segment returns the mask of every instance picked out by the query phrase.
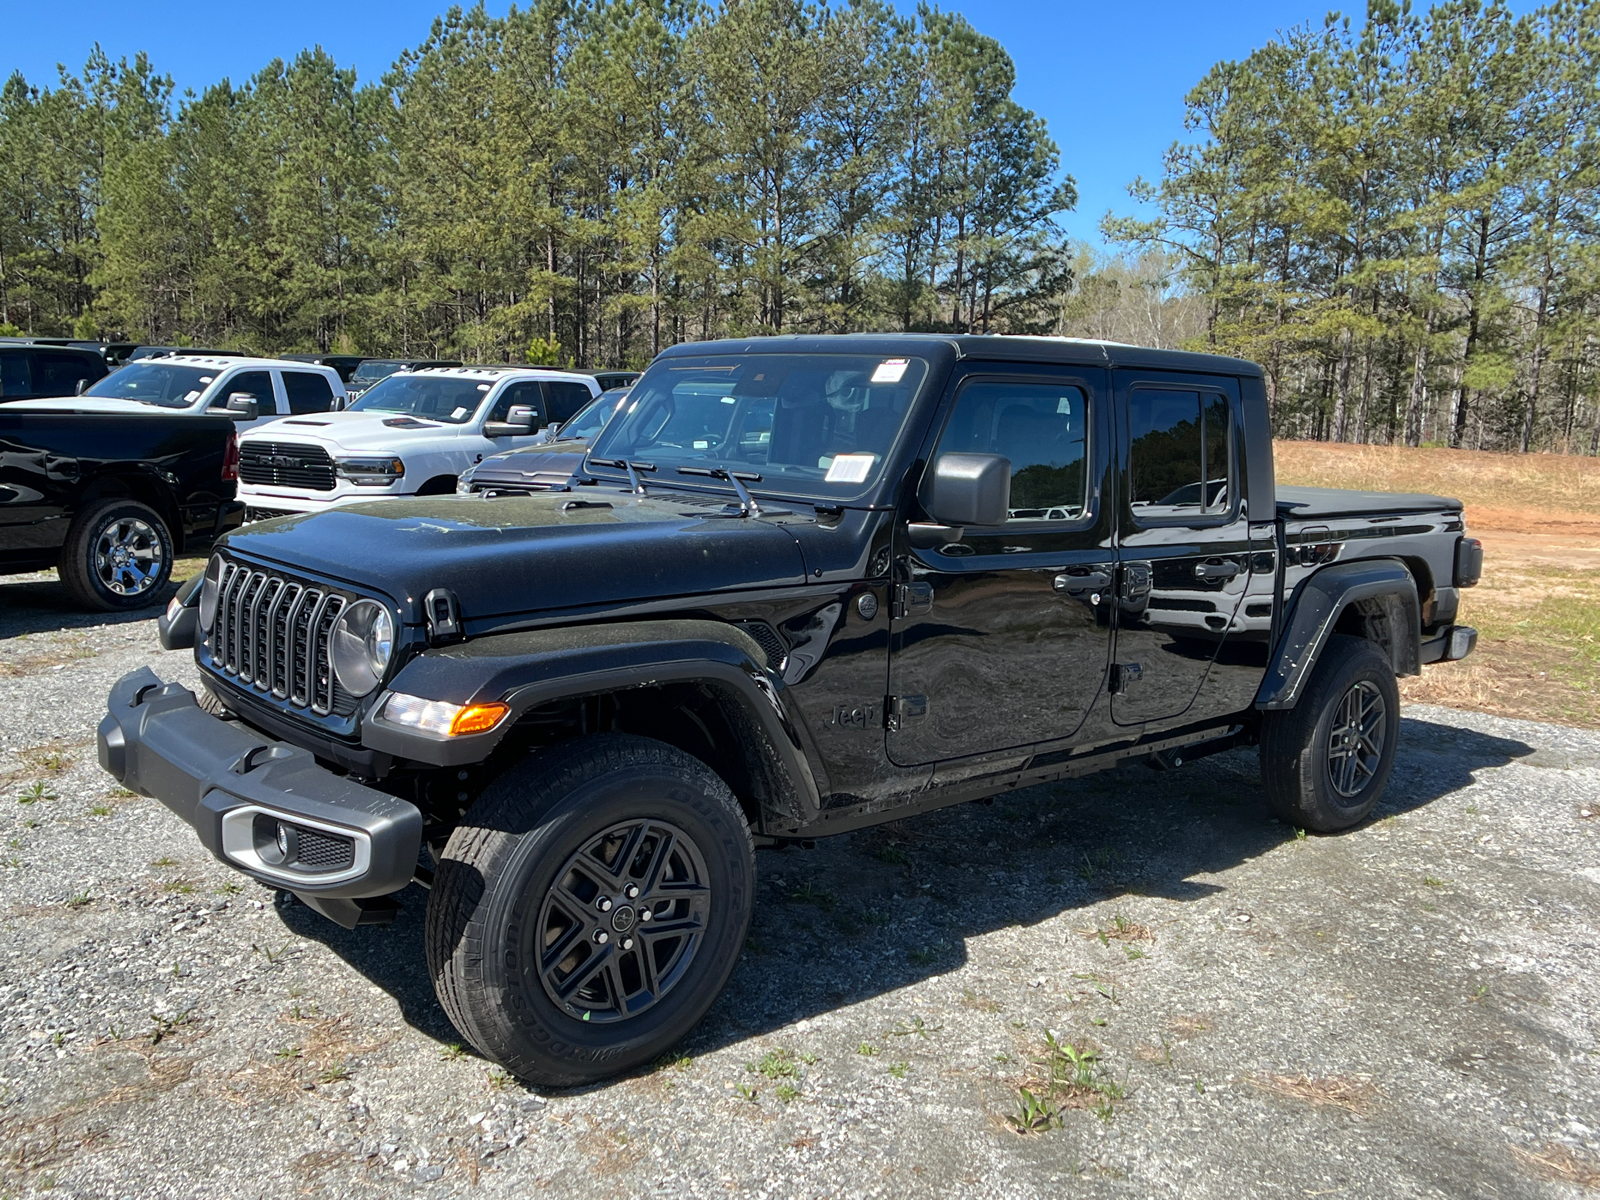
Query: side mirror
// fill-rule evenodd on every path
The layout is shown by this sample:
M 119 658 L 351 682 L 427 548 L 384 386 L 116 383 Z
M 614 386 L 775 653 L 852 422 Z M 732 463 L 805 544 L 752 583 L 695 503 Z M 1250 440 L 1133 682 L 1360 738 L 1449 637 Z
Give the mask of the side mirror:
M 486 422 L 484 429 L 485 436 L 492 438 L 529 435 L 534 432 L 537 412 L 530 406 L 513 406 L 508 413 L 508 420 L 501 422 Z
M 82 396 L 87 389 L 90 382 L 86 379 L 81 378 L 76 381 L 74 391 L 74 396 Z
M 253 395 L 246 393 L 238 392 L 230 395 L 227 402 L 226 409 L 231 416 L 237 421 L 249 422 L 259 419 L 259 403 Z
M 927 506 L 935 521 L 947 526 L 1001 526 L 1008 520 L 1012 473 L 1010 460 L 998 454 L 946 453 L 936 461 Z

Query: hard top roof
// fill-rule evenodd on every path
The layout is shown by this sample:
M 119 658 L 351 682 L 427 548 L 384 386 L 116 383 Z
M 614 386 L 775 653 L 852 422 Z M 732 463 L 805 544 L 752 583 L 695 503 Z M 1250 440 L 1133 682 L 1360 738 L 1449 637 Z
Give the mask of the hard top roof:
M 568 371 L 552 368 L 510 364 L 488 364 L 421 368 L 406 373 L 417 375 L 470 378 L 482 380 L 494 380 L 513 375 L 519 375 L 537 379 L 592 381 L 593 377 L 585 373 Z
M 911 333 L 866 333 L 829 335 L 777 335 L 679 344 L 662 350 L 660 358 L 705 354 L 777 353 L 823 353 L 912 354 L 936 350 L 969 360 L 1009 361 L 1161 369 L 1254 376 L 1261 376 L 1261 367 L 1244 359 L 1187 351 L 1147 348 L 1100 340 L 1038 336 Z
M 171 355 L 155 358 L 133 360 L 129 365 L 148 365 L 155 366 L 173 364 L 200 367 L 206 367 L 222 370 L 244 367 L 255 369 L 270 368 L 283 369 L 288 365 L 287 361 L 279 358 L 262 358 L 243 356 L 213 356 L 198 354 L 194 355 Z M 335 373 L 332 368 L 318 364 L 296 363 L 292 369 Z

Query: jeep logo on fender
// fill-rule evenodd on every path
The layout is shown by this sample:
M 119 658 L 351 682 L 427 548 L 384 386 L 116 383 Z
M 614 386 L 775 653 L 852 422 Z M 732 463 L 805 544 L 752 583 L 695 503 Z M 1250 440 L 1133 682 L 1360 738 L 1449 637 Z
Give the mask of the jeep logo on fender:
M 878 711 L 878 704 L 867 704 L 855 706 L 841 705 L 835 706 L 829 724 L 836 728 L 864 731 L 874 727 Z

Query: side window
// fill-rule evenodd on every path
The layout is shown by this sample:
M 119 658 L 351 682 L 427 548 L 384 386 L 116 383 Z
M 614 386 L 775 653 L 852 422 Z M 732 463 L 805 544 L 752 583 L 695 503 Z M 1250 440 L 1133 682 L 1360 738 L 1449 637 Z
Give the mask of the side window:
M 11 398 L 20 398 L 32 395 L 31 375 L 28 351 L 0 351 L 0 397 Z
M 33 384 L 36 395 L 53 397 L 73 395 L 80 380 L 93 384 L 107 373 L 104 367 L 87 355 L 47 351 L 34 351 L 33 356 Z
M 331 410 L 333 399 L 332 388 L 325 376 L 316 373 L 285 370 L 281 374 L 287 396 L 290 413 L 296 415 L 325 412 Z
M 215 409 L 226 408 L 229 399 L 233 394 L 243 393 L 256 398 L 262 416 L 276 413 L 276 403 L 270 375 L 268 371 L 247 371 L 236 375 L 224 382 L 218 393 L 208 407 Z
M 935 455 L 952 452 L 1000 454 L 1010 460 L 1012 471 L 1010 518 L 1014 521 L 1050 521 L 1077 520 L 1085 514 L 1088 505 L 1087 434 L 1087 397 L 1077 385 L 979 381 L 963 387 L 950 420 L 939 441 Z
M 592 394 L 587 387 L 580 383 L 551 381 L 544 384 L 549 401 L 549 420 L 563 422 L 570 420 L 582 406 L 590 401 Z
M 508 420 L 511 408 L 521 406 L 531 407 L 535 414 L 534 427 L 536 431 L 545 424 L 545 407 L 539 384 L 535 383 L 515 383 L 505 388 L 492 407 L 486 420 L 501 422 Z
M 1224 513 L 1230 505 L 1229 417 L 1226 399 L 1214 393 L 1136 387 L 1130 396 L 1130 504 L 1137 516 L 1178 517 Z

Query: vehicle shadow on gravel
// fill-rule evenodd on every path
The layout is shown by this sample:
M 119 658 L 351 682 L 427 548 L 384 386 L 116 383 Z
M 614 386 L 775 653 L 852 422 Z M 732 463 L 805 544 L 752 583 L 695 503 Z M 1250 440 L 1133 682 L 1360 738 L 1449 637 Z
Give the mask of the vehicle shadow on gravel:
M 28 577 L 23 579 L 0 582 L 0 640 L 29 634 L 145 622 L 158 616 L 182 582 L 170 580 L 148 604 L 136 609 L 119 612 L 88 611 L 75 603 L 53 575 L 47 578 Z
M 759 852 L 756 911 L 746 948 L 726 990 L 684 1045 L 688 1053 L 700 1053 L 954 970 L 966 964 L 965 939 L 1014 926 L 1026 926 L 1125 897 L 1132 909 L 1141 895 L 1195 901 L 1225 890 L 1204 879 L 1267 853 L 1297 836 L 1267 811 L 1255 752 L 1241 749 L 1164 773 L 1135 762 L 1101 775 L 1031 788 L 817 843 L 817 848 Z M 281 911 L 284 922 L 294 933 L 323 943 L 398 1001 L 409 1024 L 444 1043 L 462 1041 L 434 999 L 422 949 L 425 894 L 416 886 L 401 895 L 403 910 L 391 926 L 346 931 L 295 903 Z M 1375 819 L 1419 808 L 1472 783 L 1474 771 L 1502 766 L 1533 751 L 1524 743 L 1425 721 L 1405 719 L 1394 777 Z M 1096 919 L 1085 911 L 1078 924 L 1092 938 Z

